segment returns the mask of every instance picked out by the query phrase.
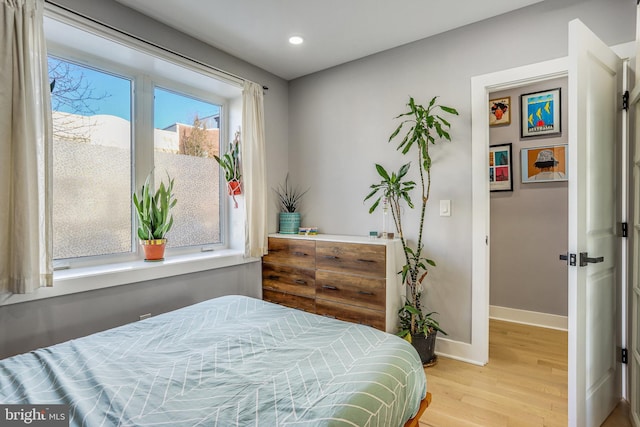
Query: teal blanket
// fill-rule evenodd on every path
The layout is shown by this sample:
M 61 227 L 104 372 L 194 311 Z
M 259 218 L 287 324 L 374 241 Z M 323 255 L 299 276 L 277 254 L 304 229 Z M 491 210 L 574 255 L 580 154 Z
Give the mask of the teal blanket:
M 0 403 L 69 404 L 72 426 L 282 426 L 401 426 L 416 413 L 420 402 L 426 393 L 426 379 L 418 355 L 411 345 L 397 337 L 371 328 L 319 316 L 242 296 L 227 296 L 210 300 L 148 319 L 0 361 Z

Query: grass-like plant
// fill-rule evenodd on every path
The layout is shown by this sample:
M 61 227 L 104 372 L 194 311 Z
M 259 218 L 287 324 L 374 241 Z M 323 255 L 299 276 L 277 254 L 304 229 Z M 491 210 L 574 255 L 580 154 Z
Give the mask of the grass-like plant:
M 287 212 L 292 213 L 297 211 L 299 203 L 301 199 L 309 190 L 301 191 L 289 184 L 289 175 L 288 172 L 285 178 L 284 184 L 279 185 L 277 189 L 273 189 L 276 194 L 277 194 L 280 207 L 282 212 Z

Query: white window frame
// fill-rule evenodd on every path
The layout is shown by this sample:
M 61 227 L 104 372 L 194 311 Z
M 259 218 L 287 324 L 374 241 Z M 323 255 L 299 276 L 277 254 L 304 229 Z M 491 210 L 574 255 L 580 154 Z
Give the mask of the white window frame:
M 130 253 L 81 258 L 57 263 L 59 268 L 54 273 L 54 287 L 40 288 L 30 294 L 14 294 L 0 302 L 0 306 L 114 286 L 141 282 L 259 261 L 259 259 L 244 257 L 244 205 L 240 199 L 240 209 L 231 209 L 231 203 L 222 187 L 220 221 L 222 245 L 216 245 L 211 252 L 211 247 L 175 248 L 168 250 L 166 260 L 160 263 L 144 263 L 135 234 L 135 218 L 133 218 L 132 239 L 135 251 Z M 153 153 L 153 127 L 152 114 L 153 88 L 157 86 L 215 103 L 222 106 L 221 117 L 220 145 L 221 153 L 226 148 L 229 135 L 241 122 L 240 111 L 232 113 L 230 105 L 235 103 L 237 111 L 241 94 L 242 80 L 204 65 L 148 44 L 79 16 L 73 15 L 47 2 L 44 16 L 144 52 L 166 62 L 188 69 L 205 76 L 235 86 L 237 95 L 231 99 L 223 97 L 203 96 L 198 88 L 157 77 L 152 80 L 148 75 L 119 64 L 109 62 L 95 56 L 53 43 L 47 44 L 50 55 L 132 79 L 134 87 L 132 116 L 132 145 L 140 142 L 144 136 L 143 128 L 151 129 L 151 137 L 145 149 Z M 133 149 L 132 185 L 137 188 L 136 182 L 143 182 L 150 165 L 145 163 L 143 150 Z M 151 103 L 137 102 L 138 96 L 150 96 Z M 145 159 L 153 158 L 152 154 Z

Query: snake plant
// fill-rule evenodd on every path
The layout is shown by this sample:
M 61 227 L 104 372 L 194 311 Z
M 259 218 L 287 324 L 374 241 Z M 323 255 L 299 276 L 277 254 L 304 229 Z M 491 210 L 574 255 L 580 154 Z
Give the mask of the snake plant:
M 137 235 L 142 240 L 164 239 L 166 234 L 173 226 L 173 217 L 169 211 L 176 205 L 177 201 L 173 193 L 174 181 L 167 172 L 168 183 L 161 182 L 159 188 L 154 192 L 151 186 L 152 171 L 146 179 L 138 195 L 135 191 L 132 196 L 138 219 L 138 224 Z

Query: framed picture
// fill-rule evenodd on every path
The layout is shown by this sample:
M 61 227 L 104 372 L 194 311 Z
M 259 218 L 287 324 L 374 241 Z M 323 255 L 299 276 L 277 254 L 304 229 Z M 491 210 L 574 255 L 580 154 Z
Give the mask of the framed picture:
M 513 191 L 512 168 L 512 143 L 507 143 L 505 144 L 489 146 L 489 171 L 490 191 Z
M 521 150 L 521 159 L 522 183 L 561 181 L 568 181 L 567 144 L 563 145 L 558 145 L 543 147 L 526 148 Z
M 511 123 L 511 97 L 504 97 L 502 98 L 493 99 L 489 101 L 489 122 L 490 126 L 507 125 Z
M 553 135 L 561 133 L 561 117 L 560 112 L 561 88 L 548 90 L 539 92 L 524 94 L 520 96 L 521 114 L 521 138 Z

